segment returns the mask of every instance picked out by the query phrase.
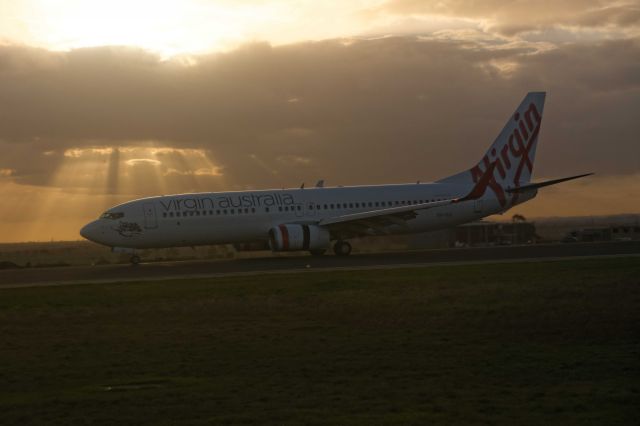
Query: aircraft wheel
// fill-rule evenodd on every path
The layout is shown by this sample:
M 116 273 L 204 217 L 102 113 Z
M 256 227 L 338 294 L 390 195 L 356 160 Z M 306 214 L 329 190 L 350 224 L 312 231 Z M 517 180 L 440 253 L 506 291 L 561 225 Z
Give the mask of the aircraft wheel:
M 141 260 L 139 256 L 137 255 L 132 255 L 130 259 L 131 264 L 133 265 L 137 265 L 139 264 Z
M 338 256 L 347 256 L 351 253 L 352 247 L 350 243 L 345 241 L 340 241 L 339 239 L 334 245 L 334 253 Z
M 310 254 L 313 256 L 321 256 L 325 254 L 326 250 L 327 249 L 318 249 L 314 250 L 310 250 Z

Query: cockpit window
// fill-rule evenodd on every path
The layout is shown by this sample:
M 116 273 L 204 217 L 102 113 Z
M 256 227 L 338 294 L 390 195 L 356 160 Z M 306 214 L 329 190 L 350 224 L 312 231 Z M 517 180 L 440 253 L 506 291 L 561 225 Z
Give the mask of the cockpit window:
M 99 217 L 102 219 L 106 219 L 115 220 L 124 217 L 124 213 L 120 212 L 105 212 Z

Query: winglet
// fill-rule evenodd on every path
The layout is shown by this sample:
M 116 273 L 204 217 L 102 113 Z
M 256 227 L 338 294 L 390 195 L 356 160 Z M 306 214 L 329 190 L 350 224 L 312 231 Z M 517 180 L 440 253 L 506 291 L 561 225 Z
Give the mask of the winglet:
M 494 170 L 496 166 L 496 162 L 494 160 L 490 165 L 469 193 L 465 196 L 461 198 L 455 200 L 452 202 L 459 202 L 481 198 L 484 194 L 489 183 L 494 177 Z

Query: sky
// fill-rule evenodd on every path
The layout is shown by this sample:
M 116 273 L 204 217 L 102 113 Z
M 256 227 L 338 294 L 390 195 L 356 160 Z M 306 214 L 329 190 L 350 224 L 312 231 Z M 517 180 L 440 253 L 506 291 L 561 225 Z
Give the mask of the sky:
M 595 176 L 540 191 L 538 197 L 506 214 L 520 213 L 530 217 L 640 213 L 640 1 L 590 1 L 356 0 L 352 1 L 166 0 L 0 0 L 0 242 L 79 239 L 78 228 L 112 205 L 143 196 L 189 192 L 297 187 L 324 179 L 329 186 L 432 181 L 469 168 L 479 160 L 527 91 L 548 92 L 534 171 L 534 181 L 595 171 Z

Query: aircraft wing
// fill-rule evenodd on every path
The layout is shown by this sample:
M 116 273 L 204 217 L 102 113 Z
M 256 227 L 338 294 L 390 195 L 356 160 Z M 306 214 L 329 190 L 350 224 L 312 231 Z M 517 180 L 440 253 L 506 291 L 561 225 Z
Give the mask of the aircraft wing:
M 417 211 L 438 207 L 469 200 L 477 199 L 482 197 L 493 175 L 495 164 L 493 162 L 469 193 L 463 197 L 423 203 L 348 214 L 324 219 L 320 221 L 318 225 L 328 228 L 332 235 L 336 235 L 345 238 L 361 235 L 382 235 L 390 233 L 386 228 L 391 225 L 407 226 L 407 221 L 413 219 L 417 216 Z
M 332 235 L 339 235 L 343 238 L 347 238 L 351 236 L 388 234 L 386 227 L 394 225 L 406 226 L 408 220 L 414 219 L 417 215 L 416 211 L 451 204 L 454 200 L 442 200 L 426 203 L 394 207 L 383 209 L 349 214 L 323 219 L 317 224 L 329 229 Z

